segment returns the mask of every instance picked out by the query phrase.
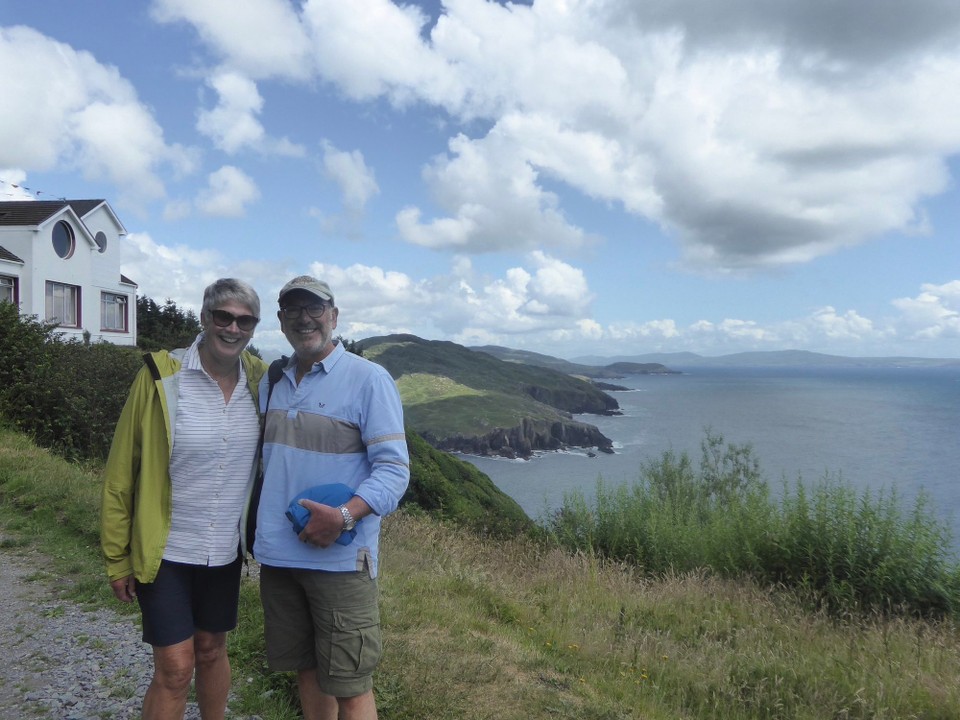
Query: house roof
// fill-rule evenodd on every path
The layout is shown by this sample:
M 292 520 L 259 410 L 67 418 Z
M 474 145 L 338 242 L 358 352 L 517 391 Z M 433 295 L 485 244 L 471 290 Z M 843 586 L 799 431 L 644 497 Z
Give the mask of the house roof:
M 82 218 L 106 201 L 101 199 L 89 199 L 85 200 L 29 201 L 0 201 L 0 226 L 37 226 L 59 212 L 65 207 L 70 206 L 78 217 Z
M 90 212 L 106 202 L 102 199 L 88 199 L 86 200 L 69 200 L 67 202 L 82 219 L 84 217 Z
M 0 245 L 0 260 L 4 260 L 9 261 L 23 263 L 24 261 L 20 258 L 6 249 Z

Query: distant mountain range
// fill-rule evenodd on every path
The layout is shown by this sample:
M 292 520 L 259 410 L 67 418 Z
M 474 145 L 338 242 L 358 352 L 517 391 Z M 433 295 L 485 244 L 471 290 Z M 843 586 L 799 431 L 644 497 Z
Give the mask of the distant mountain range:
M 645 354 L 641 355 L 606 357 L 592 355 L 573 358 L 572 363 L 607 366 L 618 363 L 659 363 L 672 368 L 709 367 L 764 367 L 806 366 L 861 367 L 960 367 L 960 358 L 929 358 L 896 356 L 886 357 L 850 357 L 795 350 L 780 351 L 746 352 L 710 357 L 687 352 Z
M 471 346 L 469 349 L 491 355 L 503 361 L 550 369 L 567 374 L 595 379 L 613 379 L 635 374 L 666 374 L 674 372 L 659 361 L 637 362 L 630 360 L 617 361 L 601 358 L 594 362 L 573 362 L 550 356 L 528 351 L 514 349 L 500 346 L 487 345 L 485 346 Z

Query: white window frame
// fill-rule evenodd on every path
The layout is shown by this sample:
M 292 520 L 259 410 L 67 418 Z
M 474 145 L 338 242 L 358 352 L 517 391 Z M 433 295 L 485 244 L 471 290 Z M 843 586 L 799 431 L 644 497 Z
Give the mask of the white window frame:
M 129 299 L 127 295 L 109 292 L 101 292 L 101 330 L 108 332 L 127 332 L 129 328 L 128 319 Z

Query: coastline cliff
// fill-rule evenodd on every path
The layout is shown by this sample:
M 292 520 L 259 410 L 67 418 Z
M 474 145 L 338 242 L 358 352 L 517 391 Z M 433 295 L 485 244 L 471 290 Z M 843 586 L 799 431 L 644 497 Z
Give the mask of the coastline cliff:
M 527 459 L 537 452 L 578 448 L 613 453 L 612 441 L 591 424 L 573 419 L 574 414 L 614 415 L 619 413 L 619 402 L 590 380 L 547 368 L 507 361 L 445 341 L 429 341 L 410 335 L 392 335 L 361 340 L 355 344 L 365 357 L 384 366 L 398 384 L 408 426 L 437 449 L 477 455 Z

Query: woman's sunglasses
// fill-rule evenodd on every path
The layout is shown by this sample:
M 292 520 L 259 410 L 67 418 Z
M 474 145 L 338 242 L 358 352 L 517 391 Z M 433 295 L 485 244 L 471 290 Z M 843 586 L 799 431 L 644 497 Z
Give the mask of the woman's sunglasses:
M 229 327 L 232 323 L 236 322 L 238 328 L 242 331 L 248 331 L 253 330 L 260 320 L 252 315 L 243 315 L 237 316 L 223 310 L 211 310 L 211 316 L 213 321 L 216 326 L 224 328 Z

